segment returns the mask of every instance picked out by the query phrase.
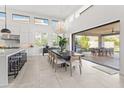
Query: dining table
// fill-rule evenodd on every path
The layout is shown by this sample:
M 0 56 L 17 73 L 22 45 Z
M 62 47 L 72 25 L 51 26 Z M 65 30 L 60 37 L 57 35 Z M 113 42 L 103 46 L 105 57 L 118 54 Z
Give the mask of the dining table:
M 54 53 L 58 56 L 66 61 L 69 61 L 72 55 L 73 56 L 75 55 L 84 56 L 84 54 L 76 53 L 77 52 L 67 50 L 62 52 L 58 49 L 51 49 L 50 51 Z
M 67 51 L 69 50 L 62 52 L 57 49 L 54 49 L 50 51 L 56 54 L 56 55 L 63 59 L 67 61 L 69 61 L 71 57 L 72 54 L 73 56 L 73 52 L 71 51 Z

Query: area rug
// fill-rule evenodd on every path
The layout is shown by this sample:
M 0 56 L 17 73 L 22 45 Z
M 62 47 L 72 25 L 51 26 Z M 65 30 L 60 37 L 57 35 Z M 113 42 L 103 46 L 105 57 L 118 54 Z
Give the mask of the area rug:
M 96 65 L 98 66 L 92 66 L 92 67 L 104 72 L 111 75 L 118 74 L 120 72 L 114 69 L 109 68 L 104 66 Z

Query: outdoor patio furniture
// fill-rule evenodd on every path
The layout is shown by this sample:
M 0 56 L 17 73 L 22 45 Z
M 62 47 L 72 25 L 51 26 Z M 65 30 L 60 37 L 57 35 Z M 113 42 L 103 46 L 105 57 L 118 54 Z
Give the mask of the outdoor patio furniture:
M 92 55 L 95 56 L 112 56 L 114 53 L 114 48 L 93 48 L 90 50 Z

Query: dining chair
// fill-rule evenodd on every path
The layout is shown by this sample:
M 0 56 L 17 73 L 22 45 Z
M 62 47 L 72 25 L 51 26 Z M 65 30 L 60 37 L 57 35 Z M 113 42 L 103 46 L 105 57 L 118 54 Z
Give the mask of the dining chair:
M 97 56 L 98 54 L 98 49 L 94 48 L 91 48 L 91 53 L 93 56 Z
M 48 62 L 51 62 L 51 52 L 52 51 L 48 50 Z
M 113 48 L 109 48 L 109 54 L 111 57 L 114 53 L 114 49 Z
M 106 48 L 101 48 L 101 56 L 105 56 L 106 52 Z
M 72 77 L 72 68 L 76 66 L 78 66 L 80 71 L 80 76 L 82 73 L 82 69 L 81 56 L 79 55 L 73 55 L 72 57 L 71 55 L 70 61 L 66 62 L 67 63 L 65 64 L 70 66 L 70 74 Z M 67 66 L 66 65 L 66 67 L 67 67 Z
M 109 49 L 105 48 L 104 53 L 105 56 L 109 55 L 108 54 L 108 50 Z
M 55 68 L 55 73 L 59 64 L 60 65 L 67 63 L 64 61 L 66 60 L 61 59 L 55 54 L 53 54 L 53 65 Z M 66 66 L 64 66 L 65 68 L 66 71 Z

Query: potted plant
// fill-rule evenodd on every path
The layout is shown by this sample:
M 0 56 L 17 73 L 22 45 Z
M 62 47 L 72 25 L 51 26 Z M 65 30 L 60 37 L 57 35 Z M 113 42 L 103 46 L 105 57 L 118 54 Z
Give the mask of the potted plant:
M 63 51 L 66 47 L 67 39 L 65 37 L 59 36 L 58 35 L 59 39 L 59 42 L 60 52 L 64 52 Z

